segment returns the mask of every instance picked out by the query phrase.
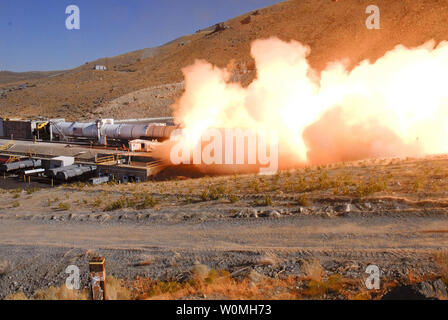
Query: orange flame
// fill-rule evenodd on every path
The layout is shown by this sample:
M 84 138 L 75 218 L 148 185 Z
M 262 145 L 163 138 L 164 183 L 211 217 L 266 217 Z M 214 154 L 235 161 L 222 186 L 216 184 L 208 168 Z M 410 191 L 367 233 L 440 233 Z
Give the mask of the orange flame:
M 284 166 L 322 163 L 378 157 L 418 155 L 448 152 L 448 51 L 448 42 L 443 42 L 436 46 L 433 40 L 419 47 L 410 49 L 399 45 L 374 63 L 363 61 L 350 72 L 342 61 L 331 63 L 319 74 L 311 68 L 307 58 L 311 50 L 297 41 L 285 42 L 275 38 L 253 41 L 251 53 L 256 63 L 257 77 L 246 89 L 239 83 L 228 82 L 231 75 L 228 70 L 219 68 L 201 60 L 183 70 L 185 77 L 186 91 L 173 107 L 176 121 L 184 127 L 192 147 L 200 138 L 202 133 L 209 128 L 249 128 L 257 130 L 273 130 L 278 133 L 280 144 L 279 148 L 280 162 Z

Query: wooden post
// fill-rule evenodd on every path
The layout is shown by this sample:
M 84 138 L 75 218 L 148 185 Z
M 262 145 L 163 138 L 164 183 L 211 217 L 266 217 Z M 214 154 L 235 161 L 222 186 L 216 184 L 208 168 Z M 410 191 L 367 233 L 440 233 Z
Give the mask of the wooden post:
M 52 177 L 51 180 L 51 187 L 54 187 L 54 182 Z
M 90 279 L 90 296 L 92 300 L 107 300 L 106 289 L 106 282 L 105 257 L 96 257 L 91 259 L 89 263 Z

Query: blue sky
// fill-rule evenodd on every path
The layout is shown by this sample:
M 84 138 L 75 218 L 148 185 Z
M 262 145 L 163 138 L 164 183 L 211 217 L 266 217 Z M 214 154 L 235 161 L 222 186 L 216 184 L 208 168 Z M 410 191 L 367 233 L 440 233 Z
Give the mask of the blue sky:
M 60 70 L 73 68 L 98 58 L 109 57 L 140 49 L 157 46 L 184 35 L 229 19 L 255 9 L 281 2 L 280 0 L 71 0 L 0 0 L 0 70 L 5 70 L 21 72 L 26 71 Z M 67 30 L 65 26 L 66 14 L 66 7 L 73 4 L 80 8 L 80 30 Z

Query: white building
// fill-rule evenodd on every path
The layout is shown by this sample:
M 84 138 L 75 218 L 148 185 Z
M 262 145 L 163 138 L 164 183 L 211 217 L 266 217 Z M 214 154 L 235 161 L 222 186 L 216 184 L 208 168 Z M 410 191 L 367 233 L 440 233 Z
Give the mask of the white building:
M 95 65 L 94 70 L 106 71 L 107 69 L 107 67 L 103 65 Z

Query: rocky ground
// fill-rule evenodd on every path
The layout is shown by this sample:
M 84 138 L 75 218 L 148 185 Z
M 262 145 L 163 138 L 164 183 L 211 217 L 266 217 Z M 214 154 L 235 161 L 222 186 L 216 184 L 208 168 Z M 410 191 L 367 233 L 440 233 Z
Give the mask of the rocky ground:
M 442 287 L 446 272 L 446 261 L 436 258 L 447 251 L 448 243 L 448 217 L 446 156 L 424 159 L 410 159 L 374 160 L 282 172 L 275 176 L 240 175 L 190 179 L 183 177 L 172 180 L 123 185 L 87 186 L 81 183 L 44 189 L 32 188 L 4 190 L 0 196 L 0 253 L 2 269 L 0 277 L 0 298 L 22 291 L 29 296 L 39 289 L 63 285 L 66 279 L 65 268 L 72 264 L 79 266 L 86 286 L 88 261 L 94 255 L 106 256 L 108 274 L 131 281 L 134 277 L 181 281 L 188 279 L 196 263 L 212 269 L 228 271 L 233 278 L 245 278 L 252 272 L 275 279 L 291 276 L 307 277 L 306 265 L 316 260 L 328 277 L 335 274 L 357 283 L 357 290 L 365 291 L 366 267 L 375 264 L 380 268 L 383 286 L 391 284 L 397 288 L 406 285 L 420 286 L 427 296 L 446 297 Z M 334 295 L 317 298 L 344 298 Z

